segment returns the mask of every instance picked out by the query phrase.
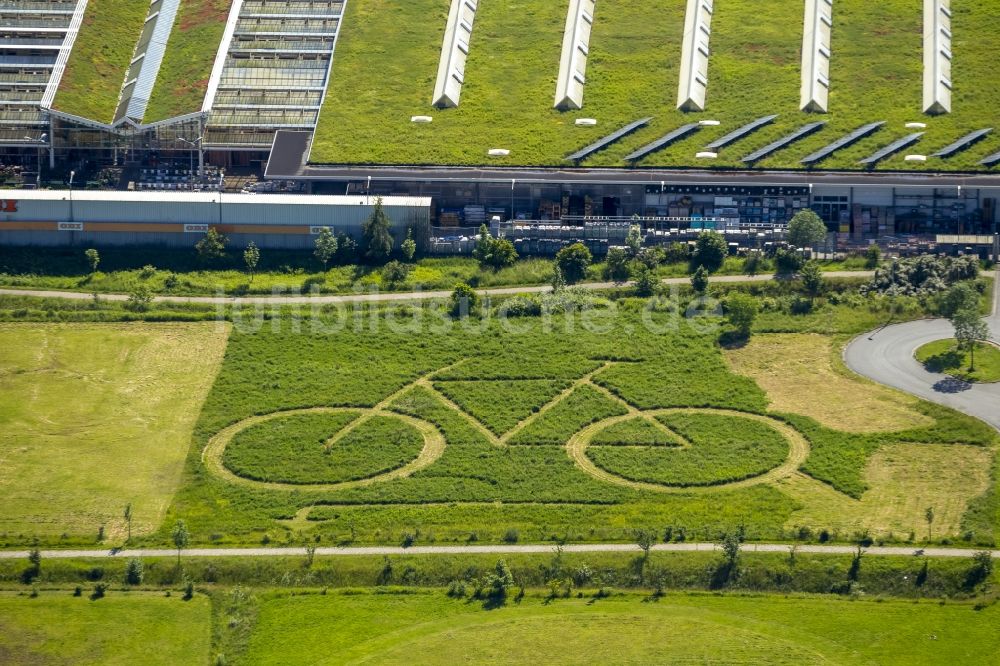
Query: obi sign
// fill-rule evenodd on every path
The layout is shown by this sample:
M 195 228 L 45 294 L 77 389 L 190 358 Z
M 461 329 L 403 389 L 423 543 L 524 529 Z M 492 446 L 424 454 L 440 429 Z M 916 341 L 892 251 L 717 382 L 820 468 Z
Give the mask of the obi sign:
M 18 211 L 18 206 L 17 208 L 18 200 L 1 199 L 0 202 L 0 212 L 7 213 L 13 213 Z

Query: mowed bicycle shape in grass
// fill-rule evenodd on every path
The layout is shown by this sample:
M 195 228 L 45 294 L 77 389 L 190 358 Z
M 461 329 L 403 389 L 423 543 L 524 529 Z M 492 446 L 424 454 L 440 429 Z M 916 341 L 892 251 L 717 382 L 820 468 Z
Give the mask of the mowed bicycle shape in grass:
M 574 432 L 555 436 L 578 470 L 602 482 L 656 493 L 711 492 L 774 482 L 795 474 L 810 453 L 806 438 L 784 422 L 768 416 L 721 408 L 699 407 L 639 409 L 594 380 L 595 376 L 621 361 L 600 361 L 596 368 L 572 381 L 511 379 L 514 392 L 543 402 L 539 405 L 504 404 L 502 396 L 489 396 L 494 381 L 440 379 L 439 375 L 460 365 L 462 361 L 422 375 L 370 407 L 315 407 L 278 411 L 246 418 L 225 428 L 210 438 L 201 455 L 208 472 L 229 482 L 263 489 L 333 491 L 368 486 L 407 477 L 436 463 L 449 444 L 439 425 L 406 410 L 405 399 L 420 390 L 460 416 L 494 447 L 516 449 L 534 442 L 532 433 L 559 411 L 574 412 Z M 590 413 L 574 404 L 591 395 L 603 401 L 603 409 Z

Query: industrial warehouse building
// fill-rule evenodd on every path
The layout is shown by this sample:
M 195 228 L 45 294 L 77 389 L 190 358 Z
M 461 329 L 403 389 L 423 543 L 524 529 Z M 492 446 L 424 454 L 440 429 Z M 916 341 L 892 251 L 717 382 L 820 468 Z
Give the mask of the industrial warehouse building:
M 359 196 L 261 195 L 245 194 L 24 190 L 7 190 L 0 204 L 0 243 L 8 245 L 139 245 L 191 246 L 213 226 L 241 247 L 251 241 L 264 248 L 311 248 L 321 227 L 360 239 L 362 225 L 372 214 L 378 199 Z M 411 227 L 415 238 L 425 238 L 431 211 L 431 199 L 419 197 L 383 197 L 381 202 L 398 242 Z

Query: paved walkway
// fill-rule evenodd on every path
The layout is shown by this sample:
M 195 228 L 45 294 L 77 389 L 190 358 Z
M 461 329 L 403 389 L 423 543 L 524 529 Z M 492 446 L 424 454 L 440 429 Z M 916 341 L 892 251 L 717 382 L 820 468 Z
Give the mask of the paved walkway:
M 386 546 L 354 547 L 317 547 L 314 555 L 327 556 L 369 556 L 435 554 L 500 554 L 505 555 L 539 553 L 555 553 L 555 545 L 477 545 L 390 547 Z M 193 548 L 182 550 L 183 557 L 230 557 L 303 556 L 307 555 L 305 547 L 259 547 L 255 548 Z M 41 550 L 42 559 L 154 557 L 176 557 L 177 551 L 173 549 L 135 549 L 131 550 Z M 865 550 L 865 555 L 882 556 L 924 556 L 938 558 L 971 558 L 978 550 L 963 548 L 923 548 L 892 546 L 874 546 Z M 639 546 L 632 544 L 565 544 L 562 549 L 568 553 L 593 553 L 608 552 L 639 553 Z M 673 543 L 653 545 L 652 550 L 656 552 L 711 552 L 720 550 L 720 546 L 713 543 Z M 840 555 L 854 554 L 856 547 L 847 545 L 799 545 L 795 547 L 797 553 Z M 789 553 L 793 546 L 785 544 L 745 544 L 741 550 L 746 553 Z M 0 551 L 0 559 L 25 559 L 29 555 L 27 550 Z M 992 556 L 1000 560 L 1000 551 L 992 551 Z
M 915 358 L 916 349 L 932 341 L 953 337 L 954 329 L 946 319 L 913 321 L 889 326 L 858 337 L 847 346 L 844 352 L 845 363 L 854 371 L 878 382 L 979 418 L 1000 430 L 1000 383 L 984 384 L 973 384 L 942 374 L 929 372 Z M 995 282 L 993 312 L 988 318 L 993 342 L 1000 343 L 1000 272 Z
M 451 290 L 428 291 L 361 293 L 330 295 L 293 295 L 240 297 L 224 296 L 154 296 L 154 302 L 170 302 L 212 304 L 242 303 L 247 304 L 265 303 L 286 304 L 334 303 L 404 301 L 449 298 Z M 49 298 L 93 300 L 93 292 L 0 288 L 0 294 Z M 553 288 L 548 285 L 488 288 L 477 290 L 482 295 L 506 295 L 549 292 Z M 774 275 L 761 275 L 755 276 L 731 275 L 711 277 L 710 282 L 716 284 L 755 282 L 786 278 L 779 278 Z M 872 271 L 832 271 L 823 273 L 827 278 L 864 278 L 873 276 Z M 590 289 L 608 289 L 634 285 L 633 282 L 618 283 L 610 282 L 584 283 L 577 286 Z M 99 293 L 99 299 L 110 301 L 125 301 L 130 297 L 126 294 Z M 666 285 L 690 285 L 690 277 L 678 277 L 661 280 Z

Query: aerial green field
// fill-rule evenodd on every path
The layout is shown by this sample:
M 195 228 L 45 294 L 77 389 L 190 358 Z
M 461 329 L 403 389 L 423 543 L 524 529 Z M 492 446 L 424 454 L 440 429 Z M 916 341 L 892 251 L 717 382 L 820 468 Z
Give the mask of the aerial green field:
M 898 541 L 926 539 L 925 508 L 936 506 L 933 537 L 992 543 L 998 521 L 994 488 L 995 433 L 976 420 L 872 385 L 835 366 L 833 350 L 847 337 L 885 321 L 877 300 L 819 307 L 810 315 L 765 312 L 760 325 L 782 333 L 786 355 L 817 370 L 811 381 L 795 364 L 771 372 L 786 375 L 812 399 L 792 401 L 755 383 L 756 368 L 774 359 L 769 334 L 760 333 L 742 350 L 722 352 L 717 343 L 719 329 L 677 316 L 678 301 L 592 300 L 586 312 L 506 319 L 491 317 L 456 322 L 444 315 L 438 302 L 316 310 L 307 322 L 291 311 L 264 320 L 237 316 L 221 369 L 196 426 L 184 478 L 159 539 L 164 539 L 174 518 L 187 520 L 195 541 L 229 543 L 318 540 L 389 543 L 509 540 L 512 530 L 520 540 L 631 540 L 635 528 L 685 528 L 689 538 L 714 540 L 719 532 L 742 525 L 751 539 L 781 539 L 803 531 L 847 541 L 862 533 Z M 835 415 L 848 406 L 864 403 L 872 416 L 837 424 Z M 928 473 L 944 463 L 947 473 Z
M 122 514 L 127 503 L 133 506 L 132 534 L 137 537 L 157 530 L 179 482 L 195 420 L 220 364 L 229 328 L 224 324 L 23 324 L 0 325 L 0 419 L 4 423 L 0 447 L 0 484 L 5 498 L 0 513 L 0 532 L 5 540 L 26 541 L 34 535 L 53 541 L 93 543 L 103 526 L 105 537 L 119 544 L 128 532 Z
M 968 349 L 959 349 L 954 339 L 931 342 L 917 350 L 916 357 L 929 371 L 945 373 L 967 381 L 978 382 L 1000 382 L 1000 348 L 990 343 L 976 343 L 974 355 Z
M 127 595 L 113 595 L 93 601 L 84 596 L 72 597 L 69 591 L 42 591 L 37 598 L 0 592 L 0 662 L 7 664 L 61 664 L 126 665 L 135 663 L 172 665 L 208 663 L 211 638 L 211 605 L 208 598 L 199 595 L 185 602 L 179 595 L 167 599 L 161 594 L 132 592 Z
M 501 609 L 484 610 L 480 604 L 448 599 L 441 591 L 398 595 L 364 593 L 347 595 L 277 596 L 261 602 L 258 622 L 241 663 L 267 664 L 412 663 L 605 663 L 892 664 L 984 663 L 1000 646 L 995 627 L 1000 618 L 996 605 L 977 612 L 970 605 L 860 601 L 796 597 L 752 596 L 748 597 L 669 594 L 656 600 L 626 594 L 602 599 L 562 599 L 549 603 L 533 595 Z
M 713 14 L 706 112 L 685 114 L 675 109 L 685 3 L 681 0 L 622 0 L 597 6 L 590 45 L 583 110 L 563 113 L 552 109 L 566 10 L 565 4 L 530 0 L 502 0 L 482 5 L 477 11 L 459 108 L 442 110 L 430 106 L 449 4 L 448 0 L 367 0 L 348 4 L 310 161 L 318 163 L 510 165 L 569 166 L 565 156 L 640 117 L 653 116 L 651 124 L 583 162 L 581 166 L 626 166 L 623 156 L 686 123 L 706 119 L 721 121 L 640 161 L 639 166 L 661 167 L 710 166 L 728 168 L 745 166 L 739 159 L 806 123 L 821 119 L 830 123 L 823 130 L 755 165 L 762 168 L 801 168 L 801 158 L 868 122 L 886 121 L 885 128 L 819 164 L 823 169 L 859 169 L 858 160 L 910 132 L 903 125 L 914 120 L 927 123 L 926 136 L 907 152 L 932 153 L 972 130 L 993 127 L 992 111 L 1000 102 L 1000 85 L 992 69 L 1000 53 L 992 37 L 1000 28 L 1000 16 L 988 0 L 959 3 L 953 7 L 953 113 L 932 118 L 922 113 L 922 6 L 914 0 L 840 0 L 833 11 L 830 114 L 808 114 L 798 111 L 803 5 L 779 0 L 718 3 Z M 964 153 L 914 166 L 897 155 L 880 163 L 879 169 L 971 170 L 982 157 L 1000 149 L 996 134 Z M 722 151 L 715 162 L 696 161 L 694 155 L 707 143 L 758 117 L 779 113 L 777 121 Z M 486 158 L 490 148 L 509 148 L 510 157 Z M 575 127 L 576 118 L 597 118 L 597 127 Z M 433 115 L 432 124 L 411 124 L 412 115 Z

